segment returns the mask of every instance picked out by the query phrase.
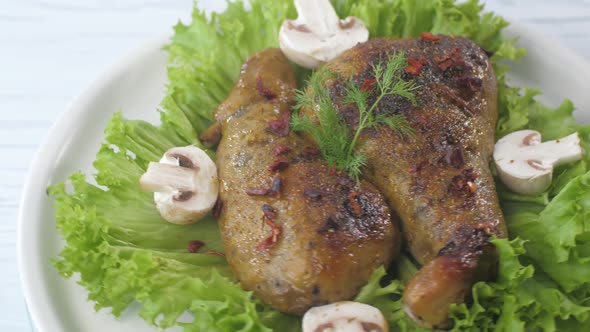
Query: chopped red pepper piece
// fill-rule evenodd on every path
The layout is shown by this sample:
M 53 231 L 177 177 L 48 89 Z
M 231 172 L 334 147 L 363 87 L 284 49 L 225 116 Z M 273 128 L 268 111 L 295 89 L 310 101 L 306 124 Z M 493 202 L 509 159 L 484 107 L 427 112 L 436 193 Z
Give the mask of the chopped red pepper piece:
M 190 253 L 195 253 L 201 248 L 206 245 L 205 244 L 205 243 L 201 241 L 197 240 L 190 240 L 187 247 L 187 251 Z
M 271 227 L 271 234 L 257 245 L 256 250 L 261 251 L 267 250 L 273 247 L 277 242 L 278 238 L 282 231 L 282 226 L 275 223 L 274 220 L 277 215 L 273 208 L 269 204 L 264 204 L 262 208 L 263 210 L 263 220 L 265 224 Z
M 371 91 L 374 87 L 376 83 L 376 79 L 372 78 L 370 78 L 364 80 L 360 88 L 361 91 Z
M 289 164 L 289 163 L 280 158 L 277 158 L 268 168 L 269 171 L 271 172 L 275 172 L 284 170 L 288 168 Z
M 334 164 L 332 168 L 329 170 L 329 174 L 332 175 L 336 174 L 336 164 Z
M 303 151 L 306 154 L 314 156 L 319 155 L 321 151 L 317 148 L 313 147 L 305 147 Z
M 438 62 L 438 68 L 443 72 L 454 66 L 464 66 L 465 62 L 461 54 L 461 49 L 459 48 L 454 48 L 448 56 Z
M 274 154 L 276 156 L 277 156 L 289 153 L 292 149 L 291 148 L 287 146 L 278 145 L 275 147 Z
M 276 94 L 267 87 L 265 86 L 261 76 L 257 76 L 256 79 L 256 88 L 259 94 L 268 100 L 272 100 L 272 99 L 276 98 Z
M 268 128 L 267 126 L 266 131 L 280 137 L 284 137 L 287 136 L 290 130 L 290 114 L 289 112 L 285 112 L 279 119 L 273 120 L 268 123 Z
M 418 59 L 412 58 L 408 58 L 407 61 L 408 66 L 405 68 L 406 73 L 413 75 L 418 75 L 422 69 L 423 65 L 421 61 Z
M 280 197 L 283 187 L 283 181 L 281 177 L 277 175 L 273 179 L 271 186 L 271 188 L 247 188 L 245 191 L 247 195 L 252 196 L 265 196 Z
M 423 40 L 434 42 L 436 42 L 440 41 L 441 38 L 437 36 L 433 35 L 433 33 L 431 32 L 420 33 L 420 38 Z

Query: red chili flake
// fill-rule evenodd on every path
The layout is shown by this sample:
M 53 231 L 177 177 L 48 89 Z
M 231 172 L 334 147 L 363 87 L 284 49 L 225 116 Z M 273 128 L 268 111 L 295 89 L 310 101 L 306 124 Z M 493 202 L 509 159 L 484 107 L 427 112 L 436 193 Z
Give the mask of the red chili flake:
M 205 254 L 213 255 L 221 257 L 225 257 L 225 254 L 221 252 L 212 250 L 209 250 L 205 252 L 203 253 Z
M 421 162 L 420 162 L 411 166 L 410 169 L 410 173 L 417 173 L 421 171 L 424 167 L 426 163 L 423 161 Z
M 246 194 L 250 196 L 266 196 L 270 194 L 270 189 L 258 188 L 249 188 L 245 190 Z
M 329 174 L 331 175 L 335 175 L 336 173 L 336 165 L 335 163 L 332 167 L 331 169 L 330 167 Z
M 271 248 L 275 245 L 278 240 L 278 238 L 282 231 L 282 226 L 275 223 L 274 220 L 277 216 L 275 211 L 273 207 L 267 204 L 263 204 L 262 208 L 263 212 L 263 220 L 265 224 L 271 227 L 271 233 L 269 236 L 259 243 L 256 249 L 257 251 L 261 251 L 266 250 Z
M 423 65 L 419 59 L 412 58 L 408 58 L 407 61 L 408 66 L 405 68 L 406 73 L 413 75 L 418 75 L 422 69 Z
M 187 247 L 187 251 L 190 253 L 195 253 L 201 248 L 206 245 L 205 244 L 205 243 L 201 241 L 197 240 L 190 240 Z
M 277 158 L 268 168 L 269 171 L 271 172 L 275 172 L 284 170 L 288 168 L 289 164 L 289 163 L 280 158 Z
M 362 212 L 362 208 L 357 199 L 359 195 L 360 194 L 356 191 L 354 191 L 350 193 L 348 199 L 349 199 L 349 203 L 353 211 L 356 216 L 360 216 Z
M 271 248 L 275 245 L 278 240 L 278 236 L 281 234 L 282 230 L 282 226 L 273 223 L 272 229 L 271 230 L 271 234 L 265 239 L 261 242 L 259 244 L 256 249 L 258 250 L 256 251 L 262 251 L 267 250 Z
M 467 95 L 468 96 L 473 96 L 473 94 L 480 90 L 483 84 L 483 83 L 482 79 L 475 77 L 470 76 L 472 75 L 463 75 L 463 76 L 455 78 L 454 80 L 459 87 L 464 89 L 463 90 Z
M 267 87 L 265 86 L 261 76 L 257 76 L 256 79 L 256 88 L 259 94 L 268 100 L 272 100 L 272 99 L 276 98 L 276 94 Z
M 447 57 L 439 61 L 438 62 L 438 67 L 442 72 L 446 71 L 453 66 L 463 66 L 466 64 L 465 63 L 462 56 L 461 55 L 461 49 L 459 48 L 454 48 Z
M 431 32 L 425 32 L 420 34 L 420 38 L 423 40 L 434 42 L 436 42 L 440 41 L 441 38 L 437 36 L 433 35 L 433 33 Z
M 213 217 L 217 220 L 218 220 L 221 213 L 223 207 L 223 203 L 220 198 L 218 198 L 213 208 Z
M 277 156 L 289 153 L 292 149 L 291 148 L 287 146 L 278 145 L 275 147 L 274 154 L 276 156 Z
M 279 119 L 273 120 L 268 123 L 268 128 L 267 126 L 266 131 L 280 137 L 284 137 L 287 136 L 290 130 L 290 114 L 289 112 L 285 112 Z
M 443 71 L 443 72 L 448 70 L 453 64 L 453 61 L 449 58 L 445 58 L 447 59 L 444 59 L 438 63 L 438 68 Z
M 457 104 L 462 107 L 462 110 L 469 115 L 473 116 L 476 112 L 469 104 L 467 101 L 466 101 L 454 91 L 452 89 L 445 85 L 438 85 L 439 87 L 445 95 Z
M 315 156 L 320 154 L 321 152 L 318 148 L 312 147 L 305 147 L 303 151 L 306 154 Z
M 271 188 L 249 188 L 245 190 L 246 194 L 250 196 L 271 196 L 275 197 L 276 196 L 280 197 L 280 196 L 282 192 L 283 185 L 283 181 L 278 175 L 273 178 L 273 180 L 271 186 Z
M 372 78 L 370 78 L 364 80 L 360 88 L 361 91 L 371 91 L 374 87 L 376 83 L 376 79 Z

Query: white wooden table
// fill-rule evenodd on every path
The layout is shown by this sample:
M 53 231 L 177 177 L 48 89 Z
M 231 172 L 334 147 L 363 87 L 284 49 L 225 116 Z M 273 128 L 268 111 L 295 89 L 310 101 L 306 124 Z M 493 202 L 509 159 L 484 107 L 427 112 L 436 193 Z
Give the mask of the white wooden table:
M 0 331 L 13 332 L 32 331 L 21 292 L 16 260 L 16 229 L 20 195 L 30 162 L 49 128 L 74 97 L 113 62 L 139 43 L 154 36 L 169 33 L 178 19 L 188 20 L 193 0 L 0 0 Z M 488 8 L 508 18 L 520 21 L 558 39 L 565 45 L 574 49 L 590 61 L 590 0 L 488 0 Z M 222 0 L 202 0 L 201 3 L 219 7 Z

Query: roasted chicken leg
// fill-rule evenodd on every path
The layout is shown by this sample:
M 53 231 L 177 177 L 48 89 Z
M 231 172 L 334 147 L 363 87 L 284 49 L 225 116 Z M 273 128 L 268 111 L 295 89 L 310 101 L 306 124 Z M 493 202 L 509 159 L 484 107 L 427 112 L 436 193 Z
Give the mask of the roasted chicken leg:
M 221 130 L 221 137 L 216 156 L 220 181 L 219 225 L 227 259 L 236 277 L 245 289 L 254 291 L 255 295 L 278 310 L 294 314 L 302 314 L 312 306 L 353 298 L 378 266 L 388 265 L 400 250 L 400 233 L 384 199 L 375 187 L 365 182 L 357 183 L 344 174 L 330 171 L 318 154 L 317 149 L 289 130 L 290 107 L 294 101 L 295 77 L 286 59 L 278 49 L 268 49 L 252 56 L 243 67 L 239 81 L 227 99 L 218 107 L 215 116 Z
M 356 84 L 365 87 L 374 81 L 372 66 L 382 65 L 392 54 L 403 52 L 408 60 L 401 79 L 414 81 L 421 86 L 416 92 L 417 104 L 413 105 L 408 99 L 398 96 L 385 97 L 378 106 L 377 112 L 384 114 L 400 114 L 405 117 L 414 131 L 413 137 L 401 137 L 388 127 L 364 130 L 357 152 L 368 157 L 364 177 L 382 192 L 390 205 L 400 216 L 408 250 L 423 267 L 405 288 L 404 297 L 407 312 L 421 325 L 441 327 L 448 325 L 449 304 L 464 302 L 473 283 L 478 280 L 494 278 L 497 259 L 493 247 L 488 241 L 491 236 L 506 237 L 506 230 L 489 165 L 494 143 L 494 131 L 497 118 L 496 101 L 497 97 L 495 76 L 487 55 L 479 46 L 467 39 L 439 36 L 421 39 L 373 39 L 346 52 L 328 64 L 326 68 L 337 76 L 325 82 L 342 118 L 355 129 L 358 124 L 358 108 L 344 103 L 345 85 L 352 76 Z

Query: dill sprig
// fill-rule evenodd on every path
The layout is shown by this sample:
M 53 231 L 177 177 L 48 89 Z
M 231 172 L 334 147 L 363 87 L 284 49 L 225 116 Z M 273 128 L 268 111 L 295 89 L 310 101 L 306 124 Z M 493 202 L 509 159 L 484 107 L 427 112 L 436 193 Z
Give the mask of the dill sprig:
M 312 75 L 308 82 L 308 88 L 307 92 L 299 90 L 296 94 L 296 111 L 305 108 L 314 111 L 315 119 L 306 114 L 295 114 L 292 118 L 291 125 L 294 130 L 306 132 L 315 139 L 325 160 L 332 166 L 347 173 L 358 181 L 367 160 L 366 156 L 359 154 L 354 151 L 361 133 L 365 129 L 385 125 L 395 131 L 401 136 L 413 136 L 413 130 L 405 118 L 400 114 L 388 115 L 377 112 L 381 101 L 387 96 L 396 95 L 406 98 L 415 105 L 416 101 L 414 93 L 419 87 L 415 82 L 405 81 L 400 78 L 406 64 L 406 56 L 400 52 L 390 56 L 385 64 L 381 63 L 372 66 L 374 81 L 366 86 L 356 84 L 352 78 L 348 80 L 344 88 L 345 93 L 344 104 L 355 104 L 359 111 L 358 127 L 353 131 L 339 115 L 330 95 L 329 89 L 322 84 L 328 79 L 339 79 L 324 67 Z M 376 100 L 371 103 L 369 98 L 376 94 Z

